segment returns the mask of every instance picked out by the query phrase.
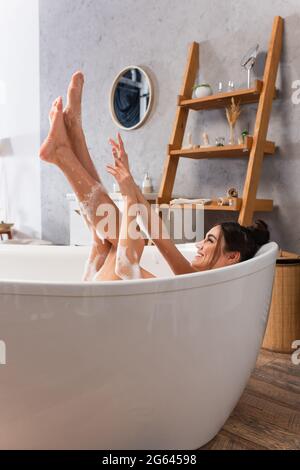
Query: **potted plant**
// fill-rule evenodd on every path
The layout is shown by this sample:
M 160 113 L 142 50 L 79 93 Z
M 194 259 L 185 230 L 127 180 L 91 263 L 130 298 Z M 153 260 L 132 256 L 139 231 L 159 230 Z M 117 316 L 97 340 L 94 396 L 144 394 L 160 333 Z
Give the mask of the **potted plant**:
M 196 98 L 203 98 L 209 96 L 213 94 L 213 91 L 211 87 L 208 83 L 200 83 L 202 84 L 195 85 L 193 88 L 195 95 Z

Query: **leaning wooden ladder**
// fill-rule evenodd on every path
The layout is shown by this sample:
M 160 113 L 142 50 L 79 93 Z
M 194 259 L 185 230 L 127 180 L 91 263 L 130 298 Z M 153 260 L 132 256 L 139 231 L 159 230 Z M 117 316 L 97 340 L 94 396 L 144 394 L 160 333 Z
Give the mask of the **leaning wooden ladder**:
M 257 80 L 253 88 L 236 90 L 211 96 L 204 98 L 192 99 L 192 92 L 199 66 L 199 44 L 195 42 L 191 44 L 181 92 L 178 98 L 176 117 L 165 163 L 161 185 L 157 200 L 157 204 L 169 204 L 171 199 L 179 160 L 182 157 L 195 159 L 237 157 L 248 157 L 249 160 L 242 198 L 237 199 L 235 206 L 219 206 L 216 201 L 204 206 L 204 210 L 226 210 L 239 212 L 239 223 L 244 226 L 252 224 L 254 211 L 273 211 L 273 200 L 256 198 L 264 155 L 275 153 L 275 144 L 266 140 L 273 100 L 276 95 L 275 83 L 281 54 L 283 29 L 283 18 L 276 16 L 274 22 L 264 72 L 263 81 Z M 189 113 L 190 110 L 204 110 L 224 108 L 230 104 L 232 97 L 241 104 L 258 103 L 256 118 L 253 136 L 246 138 L 243 145 L 233 145 L 221 147 L 202 147 L 194 149 L 183 149 L 182 145 Z M 194 208 L 194 205 L 180 205 L 175 207 Z

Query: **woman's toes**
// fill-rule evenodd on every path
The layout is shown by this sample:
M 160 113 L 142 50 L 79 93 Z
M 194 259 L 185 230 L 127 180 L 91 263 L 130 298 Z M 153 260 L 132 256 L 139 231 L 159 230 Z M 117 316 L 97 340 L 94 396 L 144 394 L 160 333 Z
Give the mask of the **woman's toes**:
M 63 110 L 63 102 L 62 97 L 59 97 L 56 102 L 56 107 L 57 111 L 62 112 Z
M 82 86 L 84 82 L 84 76 L 82 72 L 80 71 L 78 71 L 73 74 L 71 84 L 73 81 L 73 85 L 78 86 Z
M 81 105 L 81 98 L 84 82 L 84 77 L 82 73 L 83 72 L 77 72 L 72 76 L 68 89 L 68 99 L 67 106 L 70 107 L 74 107 L 79 108 L 77 107 Z
M 52 121 L 54 116 L 56 111 L 57 111 L 57 107 L 59 100 L 59 98 L 56 98 L 53 102 L 49 114 L 50 124 Z

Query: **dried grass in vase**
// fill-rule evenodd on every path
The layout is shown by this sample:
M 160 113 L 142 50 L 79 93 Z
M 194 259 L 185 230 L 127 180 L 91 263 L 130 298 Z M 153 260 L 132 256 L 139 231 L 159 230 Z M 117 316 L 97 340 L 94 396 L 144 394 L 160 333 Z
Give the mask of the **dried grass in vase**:
M 240 103 L 239 102 L 236 104 L 233 97 L 231 99 L 231 106 L 226 108 L 226 116 L 229 124 L 230 130 L 230 138 L 229 142 L 230 146 L 235 144 L 235 140 L 234 129 L 237 121 L 241 113 Z

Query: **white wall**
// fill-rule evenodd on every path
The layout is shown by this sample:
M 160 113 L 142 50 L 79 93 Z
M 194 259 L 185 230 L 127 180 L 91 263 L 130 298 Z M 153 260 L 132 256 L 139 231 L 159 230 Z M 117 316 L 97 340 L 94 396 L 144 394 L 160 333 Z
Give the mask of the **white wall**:
M 270 226 L 272 239 L 278 242 L 284 249 L 296 252 L 300 250 L 300 173 L 299 140 L 300 104 L 294 105 L 291 99 L 293 81 L 300 78 L 300 0 L 187 0 L 40 0 L 41 100 L 41 134 L 44 139 L 50 129 L 47 116 L 52 102 L 59 95 L 65 96 L 71 74 L 80 68 L 85 74 L 85 88 L 83 102 L 83 122 L 89 148 L 103 182 L 108 189 L 112 190 L 113 180 L 104 167 L 111 159 L 111 150 L 108 141 L 117 131 L 109 112 L 109 94 L 115 76 L 125 67 L 133 64 L 147 67 L 154 84 L 154 107 L 145 125 L 133 131 L 122 133 L 129 156 L 133 175 L 139 185 L 146 171 L 151 175 L 155 188 L 159 188 L 168 143 L 171 135 L 176 109 L 176 101 L 181 85 L 187 59 L 188 45 L 193 41 L 200 42 L 200 58 L 199 81 L 209 82 L 216 90 L 219 82 L 233 80 L 236 86 L 243 86 L 248 78 L 239 63 L 245 52 L 257 42 L 260 46 L 260 54 L 253 76 L 261 79 L 274 16 L 281 15 L 285 18 L 283 48 L 278 77 L 279 99 L 274 102 L 268 137 L 278 145 L 276 155 L 265 157 L 258 193 L 259 198 L 274 199 L 275 208 L 272 213 L 256 213 L 254 217 L 264 219 Z M 213 197 L 224 196 L 230 187 L 236 187 L 241 195 L 245 178 L 247 160 L 241 159 L 202 160 L 180 159 L 174 190 L 174 194 L 185 197 Z M 54 166 L 43 164 L 42 169 L 42 220 L 44 237 L 55 243 L 69 243 L 69 223 L 66 193 L 70 192 L 70 187 L 61 173 Z M 228 126 L 224 110 L 213 110 L 205 113 L 190 113 L 186 132 L 192 132 L 194 144 L 200 143 L 203 132 L 208 132 L 212 143 L 217 135 L 229 139 Z M 210 229 L 214 224 L 237 218 L 231 212 L 205 211 L 205 229 Z M 249 105 L 243 109 L 237 128 L 237 133 L 249 125 L 253 132 L 257 105 Z
M 3 217 L 3 206 L 8 205 L 8 221 L 13 222 L 18 230 L 31 237 L 40 237 L 41 231 L 40 165 L 38 154 L 40 134 L 39 97 L 39 7 L 38 0 L 0 0 L 0 218 Z

